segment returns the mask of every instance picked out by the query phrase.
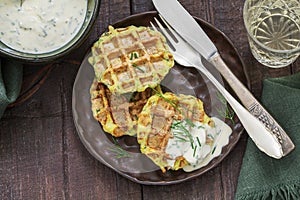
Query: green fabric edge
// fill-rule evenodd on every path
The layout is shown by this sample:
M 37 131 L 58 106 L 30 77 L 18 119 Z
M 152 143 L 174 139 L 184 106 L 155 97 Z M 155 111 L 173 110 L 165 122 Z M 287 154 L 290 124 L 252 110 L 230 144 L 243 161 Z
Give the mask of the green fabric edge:
M 299 200 L 300 198 L 300 180 L 290 180 L 290 181 L 283 183 L 282 183 L 275 185 L 263 187 L 259 190 L 251 191 L 245 193 L 241 195 L 236 194 L 234 199 L 237 200 Z M 266 79 L 264 80 L 264 84 L 269 83 L 267 84 L 277 85 L 284 88 L 291 90 L 294 92 L 299 92 L 300 86 L 300 73 L 298 73 L 293 75 L 277 78 L 272 78 Z M 256 145 L 248 138 L 247 146 L 250 145 Z M 300 177 L 294 177 L 299 179 Z
M 0 59 L 0 119 L 4 113 L 4 112 L 9 104 L 14 102 L 18 97 L 21 89 L 23 76 L 23 65 L 20 63 L 16 61 L 4 59 Z
M 264 82 L 270 82 L 280 84 L 282 86 L 288 87 L 291 88 L 295 88 L 300 89 L 300 72 L 289 76 L 287 76 L 276 78 L 269 78 L 264 80 Z
M 290 183 L 286 184 L 279 184 L 272 187 L 265 187 L 258 191 L 249 192 L 243 195 L 241 195 L 235 196 L 235 200 L 284 200 L 299 200 L 300 198 L 300 193 L 299 195 L 300 187 L 300 181 L 290 181 Z

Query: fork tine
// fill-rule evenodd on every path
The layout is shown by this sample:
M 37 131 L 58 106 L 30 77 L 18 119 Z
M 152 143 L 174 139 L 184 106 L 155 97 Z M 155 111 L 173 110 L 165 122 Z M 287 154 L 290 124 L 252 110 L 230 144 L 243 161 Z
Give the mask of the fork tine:
M 150 24 L 152 28 L 156 31 L 158 31 L 158 30 L 154 24 L 150 21 Z
M 181 38 L 182 37 L 178 35 L 173 29 L 172 27 L 171 29 L 171 27 L 161 15 L 159 13 L 159 16 L 162 21 L 166 26 L 170 32 L 171 32 L 174 38 L 178 41 L 180 40 L 177 38 Z
M 163 33 L 169 42 L 173 45 L 174 45 L 174 41 L 175 42 L 171 35 L 170 35 L 158 20 L 155 16 L 154 19 L 162 33 Z M 157 30 L 157 28 L 151 23 L 153 22 L 150 22 L 152 27 L 155 29 L 153 30 Z
M 159 28 L 163 33 L 167 38 L 169 35 L 165 29 L 162 25 L 155 16 L 154 19 Z

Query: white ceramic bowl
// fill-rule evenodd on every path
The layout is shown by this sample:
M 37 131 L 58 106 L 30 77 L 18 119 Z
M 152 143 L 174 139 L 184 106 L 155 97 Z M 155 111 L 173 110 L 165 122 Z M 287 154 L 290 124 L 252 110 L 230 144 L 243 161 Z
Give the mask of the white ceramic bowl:
M 19 61 L 27 63 L 35 63 L 50 62 L 58 59 L 64 56 L 72 51 L 72 50 L 77 48 L 87 37 L 98 15 L 100 6 L 100 0 L 88 0 L 87 11 L 84 21 L 80 30 L 74 36 L 71 40 L 61 47 L 55 50 L 45 53 L 28 53 L 19 51 L 12 48 L 0 41 L 0 57 L 12 58 Z

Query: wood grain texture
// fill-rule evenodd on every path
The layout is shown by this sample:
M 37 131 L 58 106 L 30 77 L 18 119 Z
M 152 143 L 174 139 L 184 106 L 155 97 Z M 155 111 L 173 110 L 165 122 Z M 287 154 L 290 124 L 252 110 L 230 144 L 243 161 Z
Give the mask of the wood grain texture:
M 149 186 L 137 184 L 123 177 L 93 158 L 82 144 L 77 134 L 72 117 L 72 88 L 81 60 L 94 41 L 106 30 L 108 25 L 112 24 L 132 14 L 154 10 L 151 0 L 102 0 L 99 16 L 89 37 L 81 47 L 53 65 L 53 69 L 49 77 L 38 91 L 32 97 L 22 104 L 6 110 L 4 117 L 0 121 L 0 199 L 62 199 L 139 200 L 153 200 L 157 199 L 172 200 L 192 199 L 199 200 L 233 200 L 246 143 L 248 136 L 244 134 L 232 152 L 216 167 L 202 176 L 180 184 L 164 186 Z M 246 33 L 243 23 L 242 14 L 243 0 L 179 0 L 190 13 L 207 21 L 225 33 L 232 41 L 242 58 L 252 91 L 257 98 L 261 96 L 263 78 L 289 75 L 300 71 L 299 59 L 289 67 L 278 69 L 272 69 L 262 66 L 253 58 L 248 45 Z M 44 66 L 31 66 L 23 70 L 32 71 L 32 67 L 40 68 Z

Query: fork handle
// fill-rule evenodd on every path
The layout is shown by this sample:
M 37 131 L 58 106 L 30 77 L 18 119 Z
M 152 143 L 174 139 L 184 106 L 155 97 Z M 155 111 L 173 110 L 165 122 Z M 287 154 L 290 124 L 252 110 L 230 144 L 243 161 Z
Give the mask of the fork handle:
M 261 121 L 271 132 L 277 139 L 282 146 L 283 155 L 286 155 L 294 149 L 295 147 L 292 141 L 287 134 L 283 129 L 269 113 L 252 94 L 240 81 L 232 72 L 222 59 L 219 53 L 215 53 L 209 60 L 216 68 L 221 74 L 231 87 L 247 110 L 253 115 Z

